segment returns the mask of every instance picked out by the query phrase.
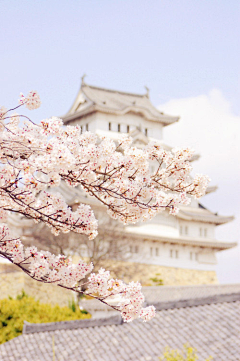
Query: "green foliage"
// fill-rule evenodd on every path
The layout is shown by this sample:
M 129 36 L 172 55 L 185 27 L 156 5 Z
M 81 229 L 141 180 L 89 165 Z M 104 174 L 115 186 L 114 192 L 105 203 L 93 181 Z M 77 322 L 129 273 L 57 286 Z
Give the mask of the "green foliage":
M 21 299 L 26 298 L 29 296 L 24 292 L 26 291 L 22 290 L 22 293 L 18 295 L 17 295 L 16 299 L 19 300 L 23 300 Z M 9 297 L 9 299 L 13 299 L 11 298 Z
M 68 307 L 74 312 L 76 312 L 77 308 L 78 310 L 78 305 L 74 300 L 73 298 L 71 301 L 69 301 Z
M 149 279 L 151 280 L 151 281 L 155 283 L 155 285 L 160 286 L 164 284 L 164 283 L 163 279 L 162 279 L 158 277 L 154 277 Z M 160 273 L 156 273 L 156 276 L 160 276 Z
M 184 345 L 182 350 L 175 349 L 175 350 L 168 347 L 166 347 L 165 351 L 162 357 L 159 358 L 160 361 L 197 361 L 198 359 L 197 353 L 196 355 L 197 350 L 187 345 Z M 212 356 L 205 360 L 207 361 L 211 361 L 212 360 Z
M 24 291 L 14 299 L 4 299 L 0 300 L 0 344 L 13 338 L 20 335 L 22 332 L 24 320 L 33 323 L 42 323 L 74 320 L 79 319 L 85 319 L 92 317 L 84 310 L 80 310 L 77 304 L 71 302 L 71 308 L 67 307 L 61 307 L 58 305 L 53 306 L 49 304 L 43 304 L 33 298 L 26 295 Z

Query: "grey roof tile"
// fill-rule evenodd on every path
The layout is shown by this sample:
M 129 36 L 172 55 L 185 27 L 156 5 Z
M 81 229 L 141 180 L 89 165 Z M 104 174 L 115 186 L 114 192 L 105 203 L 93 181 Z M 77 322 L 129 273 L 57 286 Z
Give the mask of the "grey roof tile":
M 227 297 L 228 294 L 232 297 L 234 293 L 237 297 L 240 293 L 240 284 L 231 284 L 227 285 L 204 285 L 182 286 L 157 286 L 143 287 L 142 290 L 144 294 L 146 301 L 148 305 L 154 304 L 156 306 L 159 302 L 162 306 L 161 310 L 162 309 L 167 308 L 165 309 L 171 308 L 169 303 L 173 303 L 173 308 L 178 307 L 178 302 L 183 301 L 193 302 L 193 306 L 195 301 L 203 299 L 203 303 L 206 304 L 206 298 L 209 297 L 209 303 L 212 303 L 214 299 L 217 302 L 219 302 L 216 297 L 224 295 Z M 114 315 L 111 308 L 107 306 L 102 304 L 96 300 L 84 300 L 81 304 L 84 308 L 88 310 L 94 317 L 99 313 L 108 312 Z M 183 307 L 183 303 L 180 304 L 180 308 Z
M 75 361 L 79 360 L 108 361 L 133 361 L 147 360 L 158 361 L 158 357 L 162 355 L 164 349 L 167 345 L 172 348 L 180 348 L 187 342 L 198 349 L 199 361 L 205 360 L 207 356 L 214 355 L 214 361 L 238 361 L 240 353 L 240 301 L 210 304 L 181 308 L 161 310 L 151 322 L 145 323 L 138 321 L 128 324 L 101 324 L 99 319 L 99 326 L 70 329 L 60 329 L 53 331 L 37 332 L 22 335 L 0 346 L 0 361 L 12 361 L 52 361 L 53 357 L 52 350 L 52 338 L 54 334 L 56 361 Z
M 204 285 L 182 286 L 161 286 L 143 287 L 143 292 L 148 303 L 165 302 L 172 301 L 187 300 L 207 297 L 225 294 L 225 295 L 229 294 L 240 293 L 240 284 L 229 284 L 227 285 Z

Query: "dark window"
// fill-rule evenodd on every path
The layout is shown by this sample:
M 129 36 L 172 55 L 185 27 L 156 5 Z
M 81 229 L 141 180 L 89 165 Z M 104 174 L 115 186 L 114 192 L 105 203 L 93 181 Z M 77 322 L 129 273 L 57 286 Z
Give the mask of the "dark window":
M 86 131 L 88 131 L 89 127 L 88 128 L 88 124 L 86 124 Z
M 111 131 L 111 122 L 109 122 L 109 131 Z
M 130 249 L 130 253 L 138 253 L 139 251 L 139 246 L 138 245 L 132 246 L 132 245 L 128 248 Z
M 145 128 L 145 136 L 148 136 L 148 130 L 149 129 Z
M 127 133 L 129 133 L 130 129 L 129 125 L 127 125 Z
M 118 132 L 121 132 L 121 126 L 122 125 L 118 124 Z

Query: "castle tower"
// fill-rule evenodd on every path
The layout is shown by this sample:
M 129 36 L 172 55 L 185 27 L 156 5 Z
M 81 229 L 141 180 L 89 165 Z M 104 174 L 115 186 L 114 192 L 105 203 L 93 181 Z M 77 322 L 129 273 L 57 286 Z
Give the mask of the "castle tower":
M 193 198 L 190 206 L 181 206 L 179 213 L 175 216 L 170 216 L 167 212 L 159 214 L 150 221 L 118 228 L 118 235 L 128 240 L 129 252 L 130 256 L 127 261 L 127 272 L 122 274 L 130 279 L 134 278 L 141 281 L 145 284 L 156 284 L 161 277 L 165 284 L 198 284 L 217 283 L 215 268 L 217 261 L 215 253 L 234 247 L 236 243 L 222 242 L 215 239 L 215 227 L 231 221 L 234 217 L 221 216 L 213 213 Z M 148 92 L 142 95 L 101 88 L 87 85 L 82 77 L 81 87 L 73 104 L 68 113 L 63 118 L 65 125 L 80 125 L 83 132 L 88 131 L 117 140 L 121 133 L 130 133 L 135 146 L 142 147 L 152 140 L 158 141 L 166 149 L 172 149 L 163 142 L 163 127 L 176 123 L 180 118 L 164 114 L 155 108 L 150 101 Z M 68 192 L 69 202 L 86 201 L 80 192 L 74 195 L 65 189 L 65 197 Z M 103 211 L 100 205 L 94 200 L 89 198 L 86 200 L 99 212 Z M 207 193 L 215 191 L 217 187 L 209 187 Z M 155 166 L 153 162 L 151 166 L 153 171 Z

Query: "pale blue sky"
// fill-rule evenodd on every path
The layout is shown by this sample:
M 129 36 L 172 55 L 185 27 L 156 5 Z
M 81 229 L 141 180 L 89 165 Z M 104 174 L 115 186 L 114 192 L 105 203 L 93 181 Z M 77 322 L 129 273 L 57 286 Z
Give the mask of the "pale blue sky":
M 0 105 L 10 106 L 15 105 L 21 91 L 25 93 L 32 89 L 38 91 L 42 100 L 42 107 L 30 115 L 36 121 L 54 115 L 63 115 L 69 109 L 80 86 L 80 78 L 83 73 L 87 74 L 86 82 L 93 85 L 140 93 L 145 93 L 144 84 L 150 88 L 150 96 L 153 104 L 181 116 L 183 127 L 171 135 L 170 127 L 166 134 L 169 139 L 179 140 L 179 144 L 188 143 L 187 132 L 194 134 L 194 120 L 200 125 L 201 121 L 194 117 L 196 112 L 200 113 L 203 103 L 205 116 L 204 128 L 210 122 L 214 122 L 210 128 L 213 135 L 210 144 L 217 157 L 221 152 L 221 144 L 232 149 L 229 159 L 233 153 L 232 167 L 228 167 L 232 173 L 229 178 L 223 164 L 216 169 L 209 163 L 204 151 L 201 166 L 203 173 L 207 171 L 215 184 L 219 184 L 219 193 L 206 199 L 207 205 L 213 210 L 223 214 L 239 214 L 240 194 L 238 187 L 240 175 L 237 147 L 239 137 L 240 111 L 239 99 L 240 91 L 240 36 L 240 2 L 236 0 L 124 0 L 84 0 L 43 0 L 39 1 L 23 0 L 0 0 L 0 70 L 1 74 Z M 234 250 L 220 256 L 219 273 L 222 282 L 240 282 L 240 247 L 238 253 Z M 239 219 L 218 232 L 219 239 L 234 241 L 239 240 Z M 226 138 L 224 133 L 214 141 L 214 130 L 219 128 L 218 118 L 223 112 L 224 116 L 220 124 L 234 124 L 235 133 Z M 201 136 L 202 148 L 207 143 L 203 133 L 199 131 L 196 135 L 196 139 Z M 214 88 L 220 93 L 216 100 L 209 95 Z M 201 152 L 199 138 L 196 144 L 197 151 Z M 196 100 L 202 95 L 206 101 L 202 103 Z M 219 113 L 222 104 L 228 105 Z M 190 108 L 196 103 L 199 108 Z
M 136 92 L 143 92 L 146 84 L 151 90 L 151 98 L 154 104 L 162 103 L 174 98 L 195 96 L 207 92 L 213 88 L 219 88 L 231 102 L 235 111 L 240 113 L 238 100 L 240 92 L 239 79 L 239 57 L 240 3 L 236 0 L 182 0 L 178 1 L 132 0 L 103 0 L 99 1 L 63 0 L 20 1 L 16 0 L 0 0 L 0 8 L 1 80 L 0 99 L 5 103 L 13 101 L 21 90 L 26 91 L 33 88 L 39 90 L 44 103 L 39 113 L 40 117 L 64 113 L 69 107 L 79 87 L 80 77 L 85 71 L 88 76 L 86 81 L 96 85 Z

